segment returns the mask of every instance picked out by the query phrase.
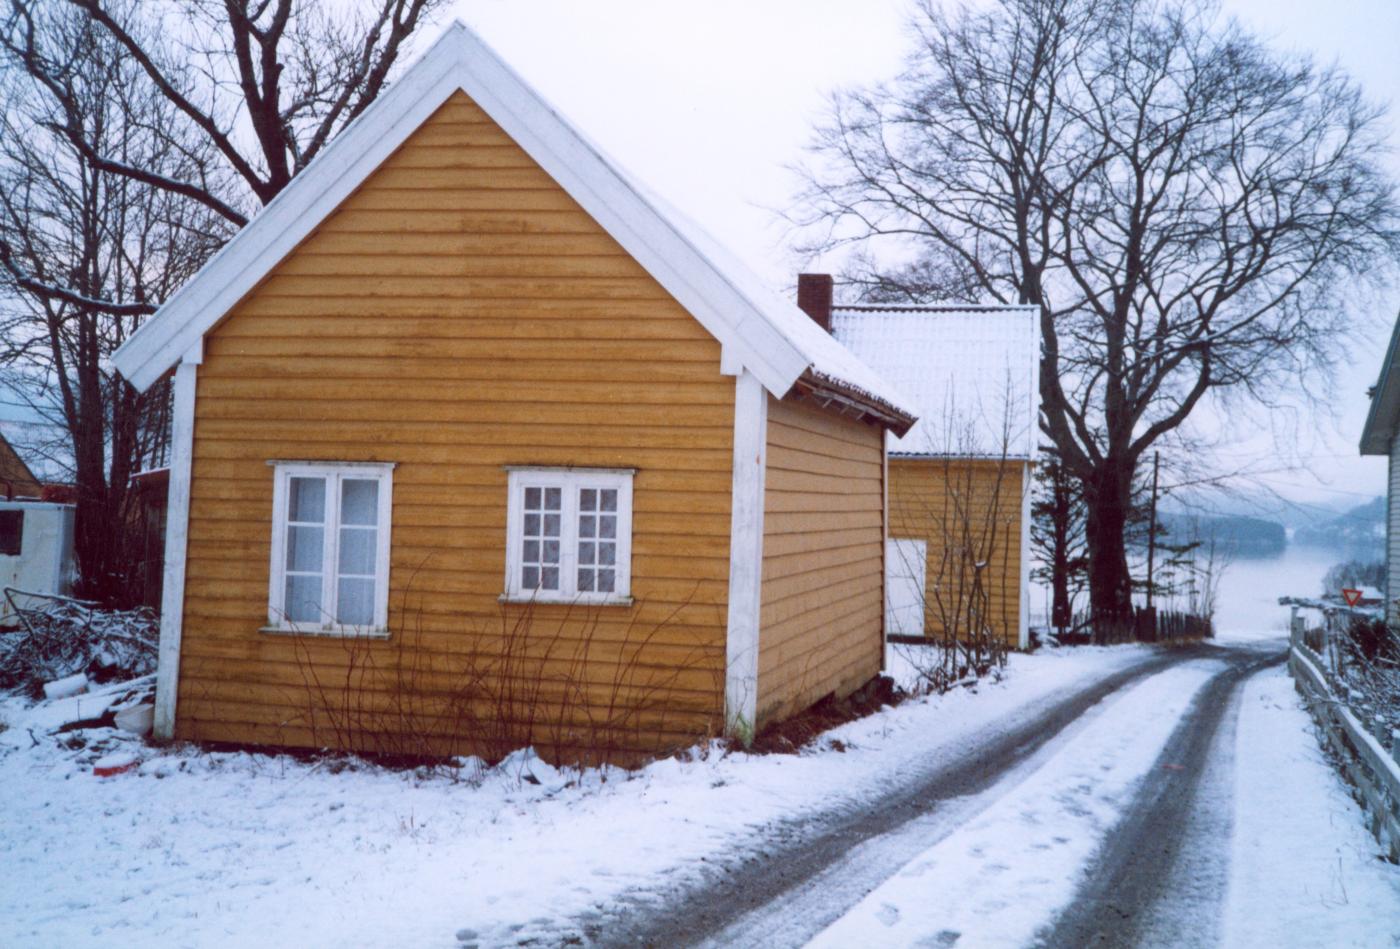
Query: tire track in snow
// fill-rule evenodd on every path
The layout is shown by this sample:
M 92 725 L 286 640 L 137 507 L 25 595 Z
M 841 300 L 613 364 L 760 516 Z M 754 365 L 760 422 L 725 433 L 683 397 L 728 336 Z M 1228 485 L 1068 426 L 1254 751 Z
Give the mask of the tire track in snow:
M 1286 654 L 1272 646 L 1235 649 L 1228 668 L 1199 693 L 1160 755 L 1123 820 L 1109 836 L 1084 878 L 1075 900 L 1038 944 L 1045 947 L 1206 947 L 1219 945 L 1229 867 L 1232 796 L 1230 764 L 1240 689 L 1249 676 L 1285 661 Z
M 1139 664 L 1113 673 L 1036 714 L 991 728 L 972 746 L 968 757 L 937 764 L 881 798 L 835 810 L 827 819 L 794 821 L 767 830 L 762 846 L 710 871 L 707 884 L 677 893 L 639 892 L 621 901 L 621 908 L 577 921 L 590 944 L 600 946 L 763 945 L 767 947 L 799 946 L 830 924 L 919 852 L 986 803 L 978 798 L 1059 739 L 1091 709 L 1110 695 L 1184 661 L 1218 656 L 1221 650 L 1210 646 L 1195 646 L 1161 653 Z
M 810 944 L 832 949 L 862 944 L 886 947 L 944 946 L 1017 948 L 1033 943 L 1042 929 L 1075 897 L 1077 876 L 1091 863 L 1101 843 L 1132 806 L 1138 789 L 1199 692 L 1221 673 L 1218 661 L 1190 663 L 1162 672 L 1111 697 L 1088 717 L 1082 728 L 1007 789 L 995 789 L 981 813 L 915 856 Z

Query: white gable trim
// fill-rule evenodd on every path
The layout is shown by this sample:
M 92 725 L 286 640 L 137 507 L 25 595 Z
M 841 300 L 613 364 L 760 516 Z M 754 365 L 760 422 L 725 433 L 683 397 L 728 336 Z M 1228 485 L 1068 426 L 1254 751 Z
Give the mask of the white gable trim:
M 746 367 L 774 397 L 783 397 L 812 361 L 614 166 L 463 24 L 457 23 L 413 66 L 335 140 L 112 356 L 114 365 L 136 388 L 146 390 L 293 250 L 453 93 L 462 89 L 636 259 L 725 348 L 727 372 Z

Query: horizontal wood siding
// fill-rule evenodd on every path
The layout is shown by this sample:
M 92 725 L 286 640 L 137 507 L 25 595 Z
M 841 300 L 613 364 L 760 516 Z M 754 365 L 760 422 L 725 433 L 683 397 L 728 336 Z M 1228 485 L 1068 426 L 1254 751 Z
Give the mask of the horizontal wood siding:
M 547 747 L 619 745 L 647 753 L 722 728 L 734 382 L 719 373 L 720 347 L 695 320 L 465 96 L 458 94 L 431 119 L 209 335 L 198 379 L 178 735 L 182 738 L 384 749 L 417 742 L 433 752 L 502 751 L 529 741 Z M 267 613 L 274 458 L 394 462 L 389 641 L 292 638 L 259 632 Z M 508 465 L 634 467 L 633 607 L 503 606 Z
M 882 661 L 883 481 L 882 430 L 793 399 L 769 400 L 758 698 L 758 727 L 803 709 L 832 692 L 844 695 L 879 673 Z
M 1013 649 L 1018 643 L 1022 590 L 1021 555 L 1022 529 L 1023 463 L 1018 461 L 918 459 L 889 458 L 890 538 L 926 540 L 928 556 L 925 589 L 925 635 L 937 637 L 949 629 L 966 629 L 972 595 L 974 564 L 985 563 L 980 582 L 986 593 L 985 618 L 993 630 Z

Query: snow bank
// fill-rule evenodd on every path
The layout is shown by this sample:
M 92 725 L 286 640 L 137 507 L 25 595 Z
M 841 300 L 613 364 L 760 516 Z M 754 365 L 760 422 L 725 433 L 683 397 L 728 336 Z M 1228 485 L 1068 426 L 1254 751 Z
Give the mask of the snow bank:
M 1244 688 L 1237 733 L 1233 844 L 1225 923 L 1225 944 L 1242 949 L 1271 949 L 1278 946 L 1378 947 L 1400 945 L 1400 868 L 1382 860 L 1380 848 L 1364 827 L 1366 819 L 1319 748 L 1312 724 L 1286 671 L 1280 667 L 1252 678 Z

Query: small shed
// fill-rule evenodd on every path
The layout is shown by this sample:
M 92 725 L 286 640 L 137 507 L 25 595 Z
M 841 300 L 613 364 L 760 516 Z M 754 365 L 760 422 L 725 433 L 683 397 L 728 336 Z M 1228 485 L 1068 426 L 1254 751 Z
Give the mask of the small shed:
M 905 398 L 688 220 L 623 171 L 465 26 L 457 23 L 118 351 L 112 361 L 140 389 L 175 370 L 156 734 L 170 737 L 388 752 L 493 754 L 530 742 L 554 757 L 648 754 L 724 731 L 742 738 L 827 696 L 848 694 L 878 674 L 882 660 L 884 432 L 906 433 L 916 415 Z
M 74 577 L 74 535 L 75 505 L 32 499 L 0 500 L 0 587 L 31 594 L 65 596 L 71 594 Z M 0 597 L 0 625 L 13 626 L 15 621 L 9 597 Z M 21 594 L 17 599 L 21 608 L 31 604 Z
M 973 627 L 991 631 L 1011 647 L 1025 648 L 1029 645 L 1030 502 L 1037 441 L 1039 341 L 1035 307 L 998 305 L 836 304 L 830 275 L 806 274 L 799 277 L 799 301 L 813 319 L 914 402 L 920 420 L 908 432 L 888 434 L 889 534 L 887 557 L 887 628 L 893 636 L 964 635 Z

